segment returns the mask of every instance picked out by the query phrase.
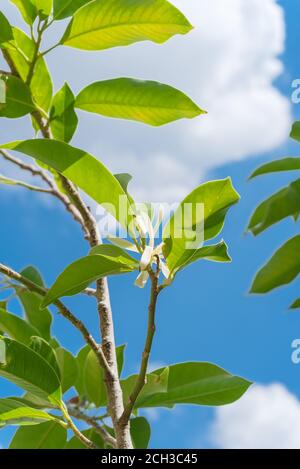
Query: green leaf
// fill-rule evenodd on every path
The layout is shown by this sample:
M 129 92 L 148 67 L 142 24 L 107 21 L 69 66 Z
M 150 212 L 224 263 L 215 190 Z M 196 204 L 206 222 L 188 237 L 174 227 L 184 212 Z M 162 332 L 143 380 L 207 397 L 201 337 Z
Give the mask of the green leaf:
M 125 192 L 128 193 L 128 186 L 132 179 L 133 179 L 131 175 L 127 173 L 120 173 L 118 174 L 114 174 L 114 176 L 119 182 Z
M 29 407 L 25 404 L 19 401 L 12 398 L 8 398 L 4 399 L 0 399 L 0 424 L 11 425 L 33 425 L 38 424 L 42 422 L 55 420 L 55 418 L 43 411 Z
M 300 121 L 294 123 L 290 134 L 290 137 L 299 142 L 300 142 Z
M 138 262 L 130 262 L 116 259 L 113 257 L 101 255 L 97 254 L 98 255 L 90 255 L 80 259 L 71 264 L 63 271 L 49 290 L 42 303 L 42 308 L 52 303 L 59 298 L 65 296 L 72 296 L 79 293 L 89 286 L 93 282 L 101 278 L 112 275 L 116 275 L 131 272 L 138 268 Z
M 164 246 L 164 254 L 172 276 L 183 265 L 187 263 L 193 256 L 197 249 L 193 246 L 203 230 L 204 240 L 208 240 L 215 237 L 219 234 L 223 227 L 226 215 L 230 207 L 239 201 L 239 196 L 233 187 L 230 178 L 208 182 L 198 187 L 185 198 L 166 225 L 163 232 Z M 190 212 L 191 216 L 187 216 Z M 192 241 L 193 245 L 189 245 Z
M 24 309 L 25 313 L 26 320 L 35 328 L 39 331 L 39 334 L 33 334 L 36 335 L 41 335 L 46 341 L 50 341 L 50 334 L 52 319 L 52 315 L 48 309 L 41 309 L 41 305 L 42 299 L 38 294 L 31 292 L 22 287 L 16 286 L 15 289 L 17 295 Z M 33 282 L 39 286 L 44 287 L 44 283 L 42 278 L 36 267 L 30 266 L 21 271 L 21 275 L 25 277 Z
M 252 216 L 247 229 L 252 232 L 256 236 L 271 226 L 286 218 L 287 217 L 292 216 L 296 217 L 300 211 L 300 179 L 298 179 L 285 188 L 274 194 L 259 205 Z
M 12 38 L 13 40 L 13 32 L 11 26 L 9 22 L 3 13 L 0 10 L 0 43 L 6 42 L 11 40 Z
M 55 422 L 47 422 L 39 425 L 24 427 L 18 429 L 14 436 L 10 445 L 10 449 L 64 449 L 67 439 L 67 433 L 66 429 L 59 424 Z
M 204 113 L 193 101 L 180 91 L 167 85 L 152 81 L 145 81 L 128 78 L 118 78 L 94 83 L 83 89 L 76 98 L 75 106 L 80 109 L 109 117 L 133 120 L 156 126 L 160 126 L 182 118 L 193 118 Z
M 6 86 L 6 102 L 0 105 L 0 117 L 13 118 L 19 118 L 27 114 L 31 113 L 34 109 L 34 105 L 31 98 L 31 94 L 29 89 L 26 84 L 22 82 L 19 78 L 11 75 L 5 78 Z
M 127 252 L 120 247 L 108 244 L 101 244 L 91 249 L 89 255 L 100 255 L 106 257 L 107 259 L 111 259 L 121 264 L 124 264 L 132 267 L 132 269 L 136 269 L 138 265 L 138 261 L 127 253 Z
M 96 431 L 92 428 L 85 430 L 82 433 L 100 449 L 104 449 L 105 445 L 102 439 L 99 434 L 95 432 Z M 89 449 L 75 436 L 74 436 L 67 442 L 65 447 L 64 449 L 70 450 Z
M 142 417 L 138 417 L 130 420 L 131 434 L 135 450 L 136 449 L 147 449 L 148 447 L 151 436 L 151 428 L 146 418 Z
M 32 1 L 30 0 L 10 0 L 19 10 L 23 18 L 29 25 L 33 24 L 36 18 L 38 13 L 36 7 Z
M 31 0 L 32 4 L 35 5 L 36 9 L 39 14 L 39 16 L 43 19 L 47 18 L 51 13 L 53 4 L 53 0 Z
M 89 353 L 91 349 L 88 344 L 84 346 L 84 347 L 80 349 L 78 353 L 76 358 L 78 371 L 78 376 L 75 385 L 75 387 L 80 397 L 84 398 L 85 396 L 86 398 L 86 393 L 84 380 L 85 380 L 84 376 L 85 370 L 85 363 L 87 356 Z
M 125 46 L 140 41 L 149 40 L 158 43 L 163 43 L 176 34 L 186 34 L 192 29 L 191 25 L 181 12 L 171 4 L 165 0 L 96 0 L 91 2 L 76 12 L 60 43 L 65 45 L 81 49 L 90 50 L 102 50 L 119 46 Z
M 2 349 L 5 345 L 5 363 L 0 365 L 0 375 L 22 388 L 26 391 L 30 392 L 43 399 L 48 398 L 51 402 L 59 405 L 61 398 L 60 382 L 53 368 L 39 355 L 28 347 L 20 343 L 8 338 L 0 339 Z
M 231 258 L 228 253 L 228 248 L 225 242 L 221 241 L 220 243 L 213 245 L 209 245 L 195 250 L 195 251 L 191 250 L 187 250 L 186 256 L 183 256 L 186 258 L 186 262 L 178 267 L 178 270 L 180 270 L 195 262 L 199 260 L 206 260 L 216 262 L 231 262 Z
M 75 98 L 72 91 L 66 82 L 61 89 L 53 98 L 50 111 L 50 124 L 53 135 L 55 139 L 63 141 L 68 143 L 72 138 L 76 130 L 78 123 L 78 119 L 76 114 L 74 110 Z
M 215 365 L 208 363 L 191 363 L 193 362 L 173 365 L 169 367 L 169 375 L 167 392 L 146 396 L 138 400 L 137 407 L 172 407 L 178 404 L 190 404 L 216 406 L 228 404 L 237 400 L 244 394 L 251 384 L 250 382 L 229 373 Z M 162 369 L 153 372 L 161 375 Z
M 76 360 L 70 352 L 62 348 L 57 348 L 55 351 L 61 375 L 61 382 L 62 392 L 64 393 L 68 390 L 73 386 L 74 386 L 78 377 L 78 366 Z
M 0 309 L 0 330 L 6 333 L 10 337 L 26 345 L 30 344 L 31 337 L 37 335 L 38 331 L 35 328 L 19 317 L 1 308 Z
M 50 344 L 40 337 L 32 337 L 30 342 L 29 347 L 46 360 L 47 363 L 52 367 L 56 374 L 59 379 L 60 381 L 61 379 L 61 371 L 58 363 L 58 359 L 56 355 L 56 351 L 54 351 Z
M 27 36 L 24 32 L 17 28 L 13 28 L 14 39 L 13 44 L 7 43 L 5 44 L 5 48 L 8 54 L 21 77 L 25 82 L 28 75 L 29 69 L 28 61 L 32 61 L 34 56 L 35 45 L 32 39 Z M 48 111 L 51 102 L 53 89 L 52 82 L 46 63 L 43 57 L 40 56 L 37 61 L 30 87 L 33 99 L 37 105 L 46 111 Z M 22 51 L 20 53 L 15 47 L 16 47 Z
M 299 298 L 293 302 L 290 306 L 289 309 L 299 309 L 300 307 L 300 298 Z
M 287 241 L 272 257 L 267 263 L 258 273 L 255 278 L 251 289 L 251 293 L 266 293 L 276 288 L 290 283 L 300 274 L 300 235 L 297 236 Z
M 138 399 L 135 407 L 138 408 L 139 407 L 139 403 L 151 396 L 167 392 L 168 387 L 169 371 L 169 367 L 166 367 L 158 373 L 153 373 L 147 374 L 146 383 L 141 392 Z M 130 395 L 135 387 L 138 376 L 137 375 L 133 375 L 121 381 L 122 391 L 123 389 L 124 403 L 128 402 Z
M 252 179 L 258 176 L 272 173 L 288 171 L 300 170 L 300 158 L 298 157 L 287 157 L 289 158 L 285 158 L 273 161 L 265 164 L 256 169 L 252 174 L 249 179 Z
M 61 20 L 68 17 L 73 15 L 77 10 L 87 3 L 88 3 L 92 0 L 54 0 L 53 5 L 54 3 L 53 13 L 54 19 L 57 20 Z
M 94 403 L 96 407 L 100 407 L 106 405 L 107 401 L 106 389 L 104 381 L 104 377 L 103 370 L 100 366 L 98 359 L 95 354 L 94 351 L 90 350 L 86 357 L 84 366 L 83 377 L 85 390 L 85 394 L 89 401 L 90 402 Z M 123 366 L 125 345 L 118 347 L 116 349 L 119 375 L 121 373 Z
M 126 228 L 132 219 L 128 213 L 128 220 L 124 220 L 124 215 L 123 211 L 126 210 L 126 204 L 131 204 L 131 202 L 118 181 L 102 163 L 88 153 L 62 142 L 56 140 L 42 139 L 36 139 L 32 140 L 22 141 L 15 142 L 0 146 L 2 148 L 6 148 L 20 152 L 38 160 L 62 174 L 84 191 L 98 203 L 103 206 Z M 65 156 L 62 159 L 61 155 Z
M 0 184 L 2 184 L 12 186 L 18 186 L 23 187 L 29 190 L 35 191 L 39 189 L 39 187 L 35 186 L 33 186 L 22 181 L 17 180 L 8 178 L 0 174 Z

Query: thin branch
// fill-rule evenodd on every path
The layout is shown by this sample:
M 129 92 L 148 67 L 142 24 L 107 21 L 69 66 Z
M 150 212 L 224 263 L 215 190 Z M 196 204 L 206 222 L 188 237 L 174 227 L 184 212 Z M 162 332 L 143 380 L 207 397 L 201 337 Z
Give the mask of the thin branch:
M 157 271 L 154 273 L 150 267 L 149 272 L 151 279 L 151 288 L 150 303 L 148 309 L 148 323 L 146 339 L 142 356 L 140 369 L 134 388 L 129 397 L 128 402 L 121 417 L 120 422 L 125 425 L 128 421 L 134 408 L 136 402 L 142 390 L 146 383 L 146 379 L 149 361 L 154 337 L 156 328 L 155 324 L 155 320 L 157 300 L 159 293 L 159 288 L 158 284 L 159 278 L 159 257 L 157 263 Z
M 61 410 L 65 419 L 68 424 L 68 425 L 76 436 L 87 448 L 92 449 L 98 449 L 98 447 L 81 432 L 74 423 L 72 419 L 69 414 L 67 407 L 63 404 L 61 408 Z
M 97 293 L 97 290 L 92 288 L 86 288 L 82 293 L 88 296 L 92 297 L 96 297 Z
M 111 436 L 105 428 L 99 424 L 95 418 L 89 416 L 82 412 L 78 409 L 68 406 L 68 413 L 76 419 L 84 421 L 86 423 L 92 427 L 101 437 L 104 441 L 106 443 L 114 448 L 118 447 L 117 446 L 117 443 L 115 438 Z
M 60 300 L 56 300 L 53 304 L 57 307 L 62 316 L 72 323 L 75 328 L 80 332 L 83 337 L 85 341 L 91 348 L 97 356 L 100 364 L 108 374 L 112 374 L 111 370 L 104 355 L 102 348 L 96 342 L 85 326 Z M 34 292 L 43 297 L 47 295 L 47 289 L 37 285 L 33 282 L 23 276 L 9 267 L 4 265 L 0 263 L 0 273 L 18 282 L 27 287 L 30 291 Z

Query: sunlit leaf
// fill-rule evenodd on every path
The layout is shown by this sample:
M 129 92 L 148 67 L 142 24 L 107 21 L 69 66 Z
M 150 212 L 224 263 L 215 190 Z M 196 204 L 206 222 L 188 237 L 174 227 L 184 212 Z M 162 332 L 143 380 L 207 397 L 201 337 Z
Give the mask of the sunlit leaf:
M 258 273 L 255 278 L 251 288 L 251 293 L 266 293 L 276 288 L 290 283 L 300 274 L 300 235 L 298 235 L 289 240 L 278 250 Z
M 47 363 L 52 367 L 56 374 L 59 379 L 61 380 L 61 371 L 56 354 L 57 349 L 54 351 L 50 344 L 40 337 L 32 337 L 30 342 L 29 347 L 46 360 Z
M 138 262 L 133 259 L 129 261 L 124 258 L 120 260 L 108 255 L 92 254 L 89 256 L 79 259 L 67 267 L 58 277 L 53 285 L 49 290 L 42 303 L 42 308 L 52 303 L 57 299 L 64 296 L 72 296 L 79 293 L 89 286 L 92 283 L 98 279 L 112 275 L 118 275 L 134 271 L 138 268 Z
M 24 425 L 33 425 L 38 424 L 42 422 L 55 420 L 54 417 L 41 410 L 35 409 L 28 406 L 20 401 L 16 400 L 12 398 L 6 398 L 4 399 L 0 399 L 0 424 L 15 425 L 21 426 Z
M 233 187 L 230 178 L 208 182 L 198 187 L 185 198 L 166 225 L 163 232 L 164 244 L 164 254 L 171 273 L 175 273 L 181 266 L 189 262 L 197 249 L 195 245 L 215 237 L 219 234 L 223 227 L 226 215 L 230 207 L 239 201 L 239 196 Z M 199 237 L 200 241 L 196 242 Z
M 30 113 L 34 110 L 34 105 L 32 100 L 30 91 L 26 84 L 22 82 L 23 81 L 18 78 L 12 75 L 5 78 L 6 88 L 6 102 L 0 105 L 0 117 L 13 118 L 18 118 Z
M 124 46 L 140 41 L 149 40 L 158 43 L 163 43 L 176 34 L 186 34 L 192 29 L 191 25 L 181 12 L 166 0 L 95 0 L 76 12 L 60 43 L 76 48 L 88 50 L 101 50 L 113 47 Z
M 42 357 L 25 345 L 8 338 L 0 339 L 1 347 L 5 346 L 5 363 L 0 365 L 0 375 L 27 391 L 32 393 L 44 399 L 48 398 L 53 402 L 59 405 L 61 396 L 60 382 L 54 370 Z
M 55 422 L 47 422 L 39 425 L 23 427 L 17 430 L 12 440 L 9 449 L 64 449 L 67 439 L 67 430 L 59 424 Z
M 9 22 L 2 12 L 0 10 L 0 43 L 10 41 L 12 38 L 13 40 L 13 32 L 11 26 Z
M 53 11 L 53 15 L 55 20 L 60 20 L 68 17 L 73 15 L 78 9 L 87 3 L 88 3 L 92 0 L 53 0 L 53 4 L 54 6 Z
M 169 370 L 168 387 L 166 392 L 151 395 L 142 397 L 138 400 L 137 407 L 172 407 L 178 404 L 190 404 L 216 406 L 228 404 L 237 400 L 244 394 L 251 384 L 250 382 L 239 377 L 232 375 L 224 370 L 215 365 L 208 363 L 183 363 L 170 366 Z M 163 371 L 161 369 L 152 373 L 159 375 Z
M 4 46 L 22 80 L 26 81 L 28 75 L 29 69 L 28 61 L 32 61 L 34 56 L 35 45 L 31 38 L 27 36 L 24 32 L 17 28 L 13 28 L 14 39 L 13 43 L 6 43 Z M 44 58 L 40 56 L 37 61 L 34 71 L 33 77 L 30 84 L 30 88 L 33 99 L 37 105 L 46 111 L 48 111 L 52 97 L 52 81 Z M 21 50 L 21 52 L 15 49 L 17 48 Z
M 57 94 L 53 98 L 50 111 L 50 122 L 52 133 L 54 138 L 68 143 L 72 138 L 76 130 L 78 122 L 77 116 L 74 110 L 75 98 L 72 91 L 66 82 L 65 84 Z
M 31 337 L 37 335 L 38 331 L 32 326 L 28 323 L 19 317 L 1 308 L 0 309 L 0 330 L 6 333 L 9 337 L 27 345 L 30 343 Z
M 35 5 L 33 1 L 31 0 L 10 0 L 19 10 L 23 18 L 29 25 L 33 24 L 36 18 L 38 13 Z
M 290 216 L 297 217 L 300 210 L 300 178 L 290 184 L 285 188 L 274 194 L 259 205 L 252 216 L 247 229 L 252 232 L 256 236 L 271 226 Z
M 289 171 L 300 170 L 300 158 L 298 157 L 290 157 L 272 161 L 261 166 L 254 171 L 250 177 L 250 179 L 252 179 L 256 177 L 261 175 L 279 172 Z
M 290 135 L 290 137 L 299 142 L 300 142 L 300 121 L 298 121 L 293 124 L 292 129 Z
M 160 126 L 179 119 L 186 118 L 193 118 L 204 113 L 193 101 L 180 91 L 167 85 L 152 81 L 145 81 L 128 78 L 120 78 L 116 79 L 93 83 L 81 91 L 76 100 L 76 108 L 110 117 L 126 119 L 138 121 L 155 126 Z
M 132 218 L 129 212 L 126 220 L 126 210 L 131 203 L 127 195 L 118 181 L 104 165 L 95 158 L 82 150 L 71 146 L 61 141 L 45 139 L 34 139 L 32 140 L 14 142 L 0 146 L 2 148 L 6 148 L 23 153 L 36 159 L 64 175 L 84 191 L 98 203 L 104 206 L 126 229 Z

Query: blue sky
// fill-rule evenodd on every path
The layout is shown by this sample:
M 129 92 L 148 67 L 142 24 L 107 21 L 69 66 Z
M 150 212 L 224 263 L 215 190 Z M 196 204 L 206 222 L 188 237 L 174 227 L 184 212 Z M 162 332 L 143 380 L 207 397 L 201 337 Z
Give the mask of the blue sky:
M 300 315 L 287 313 L 287 307 L 295 297 L 299 296 L 298 283 L 265 296 L 249 296 L 247 292 L 256 271 L 284 240 L 298 232 L 298 226 L 289 220 L 271 229 L 256 239 L 243 233 L 256 203 L 294 177 L 283 175 L 247 182 L 247 178 L 253 169 L 264 161 L 285 155 L 298 155 L 299 147 L 288 139 L 281 139 L 276 146 L 266 144 L 267 151 L 245 154 L 231 162 L 229 158 L 214 164 L 202 164 L 200 153 L 198 162 L 192 150 L 188 149 L 192 159 L 194 174 L 199 167 L 199 180 L 231 177 L 242 198 L 240 204 L 230 212 L 223 234 L 230 247 L 233 263 L 229 265 L 206 263 L 193 265 L 178 277 L 174 286 L 164 292 L 159 301 L 157 331 L 152 358 L 152 363 L 165 364 L 186 361 L 210 361 L 264 386 L 273 383 L 282 383 L 288 393 L 300 398 L 300 367 L 291 363 L 291 342 L 300 336 Z M 80 230 L 58 205 L 48 203 L 44 197 L 1 188 L 0 209 L 2 223 L 0 232 L 1 262 L 9 264 L 17 270 L 29 264 L 38 266 L 49 285 L 67 264 L 86 253 L 87 247 L 81 239 Z M 215 409 L 195 407 L 179 407 L 174 410 L 149 415 L 153 428 L 151 447 L 203 447 L 224 446 L 222 441 L 210 436 L 210 428 L 216 417 Z M 118 344 L 127 343 L 127 373 L 135 371 L 144 339 L 147 301 L 147 290 L 141 291 L 133 286 L 134 278 L 130 276 L 110 281 Z M 130 139 L 140 132 L 140 125 L 123 126 L 119 122 L 82 116 L 82 127 L 75 144 L 102 154 L 101 141 L 91 141 L 90 132 L 108 133 L 110 138 L 103 143 L 108 155 L 114 150 L 108 140 L 117 140 L 126 155 L 125 162 L 120 154 L 112 160 L 112 169 L 126 170 L 126 157 L 130 166 L 137 166 L 137 176 L 144 166 L 141 141 L 133 143 Z M 277 74 L 274 86 L 289 100 L 291 93 L 291 82 L 300 75 L 298 60 L 298 20 L 300 13 L 300 3 L 296 0 L 283 0 L 278 3 L 284 8 L 286 35 L 285 49 L 280 58 L 284 66 L 282 73 Z M 98 59 L 94 53 L 88 64 L 93 68 L 84 72 L 79 62 L 67 60 L 61 69 L 55 68 L 56 83 L 60 84 L 65 75 L 70 77 L 69 64 L 76 73 L 72 78 L 75 87 L 88 82 L 97 75 Z M 75 353 L 82 345 L 80 337 L 60 318 L 55 316 L 55 335 Z M 97 320 L 91 299 L 80 298 L 67 301 L 92 329 L 97 332 Z M 148 128 L 143 135 L 152 142 L 152 149 L 157 148 L 157 160 L 166 150 L 174 130 L 158 131 Z M 28 127 L 23 121 L 19 129 L 15 123 L 5 123 L 0 132 L 1 141 L 28 136 Z M 193 69 L 189 69 L 178 81 L 182 89 L 192 88 Z M 113 64 L 107 75 L 115 74 L 123 64 L 118 64 L 107 54 L 100 65 Z M 137 46 L 130 57 L 133 72 L 144 47 Z M 12 433 L 12 429 L 0 431 L 0 444 L 5 448 Z M 15 388 L 1 379 L 1 395 L 10 395 Z M 127 146 L 140 151 L 138 162 L 127 154 Z M 295 118 L 300 115 L 300 108 L 294 106 L 291 110 Z M 179 177 L 178 195 L 186 186 Z M 54 54 L 49 60 L 53 70 L 56 58 Z M 65 49 L 57 56 L 74 54 Z M 202 22 L 206 22 L 206 10 L 202 9 Z M 136 187 L 137 193 L 144 194 L 144 188 Z M 248 104 L 247 99 L 243 104 L 246 114 Z M 11 7 L 6 7 L 8 14 L 13 15 Z M 109 166 L 109 157 L 105 155 L 104 160 Z M 161 68 L 159 60 L 153 67 Z M 193 124 L 186 121 L 184 129 Z M 190 0 L 191 9 L 195 0 Z M 101 70 L 101 79 L 106 72 Z M 160 141 L 165 137 L 167 144 Z M 273 125 L 271 120 L 265 125 Z M 19 311 L 15 303 L 14 310 Z

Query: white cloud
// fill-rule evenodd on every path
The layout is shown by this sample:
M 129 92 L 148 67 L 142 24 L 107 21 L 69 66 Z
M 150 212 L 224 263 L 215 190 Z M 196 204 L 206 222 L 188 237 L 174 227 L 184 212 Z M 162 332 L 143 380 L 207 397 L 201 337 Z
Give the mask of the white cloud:
M 250 389 L 242 399 L 235 403 L 228 406 L 218 408 L 215 415 L 215 419 L 210 429 L 209 434 L 210 441 L 214 446 L 226 449 L 300 449 L 300 439 L 298 429 L 300 414 L 300 401 L 281 384 L 276 383 L 267 386 L 257 385 Z

